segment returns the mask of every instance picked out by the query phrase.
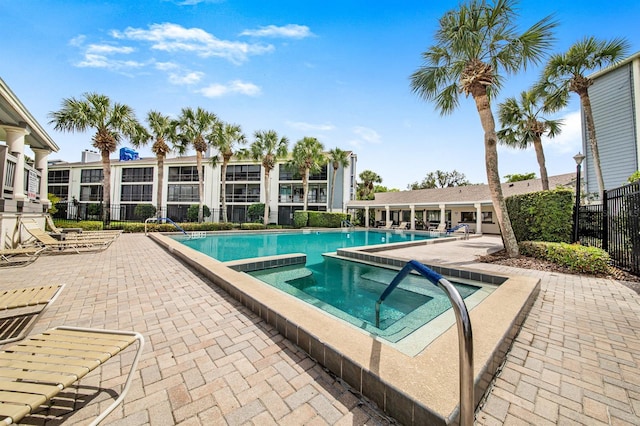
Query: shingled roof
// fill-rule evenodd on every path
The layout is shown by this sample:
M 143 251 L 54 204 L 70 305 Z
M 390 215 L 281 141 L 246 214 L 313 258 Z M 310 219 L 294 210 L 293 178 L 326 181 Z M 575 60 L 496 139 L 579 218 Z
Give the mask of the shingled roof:
M 488 184 L 472 185 L 429 189 L 413 190 L 394 192 L 375 193 L 375 200 L 355 200 L 348 203 L 348 208 L 368 207 L 376 207 L 388 205 L 419 205 L 458 204 L 491 203 L 491 196 Z M 520 194 L 541 191 L 542 187 L 541 178 L 501 184 L 504 197 Z M 551 190 L 560 187 L 572 188 L 575 184 L 575 173 L 569 173 L 549 177 L 549 186 Z

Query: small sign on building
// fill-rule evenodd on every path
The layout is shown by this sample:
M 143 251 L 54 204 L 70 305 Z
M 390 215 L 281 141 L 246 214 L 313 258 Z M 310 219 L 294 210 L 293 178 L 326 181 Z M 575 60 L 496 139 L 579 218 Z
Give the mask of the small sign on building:
M 27 195 L 29 200 L 36 200 L 38 188 L 38 179 L 37 175 L 35 171 L 29 170 L 28 177 L 28 193 Z

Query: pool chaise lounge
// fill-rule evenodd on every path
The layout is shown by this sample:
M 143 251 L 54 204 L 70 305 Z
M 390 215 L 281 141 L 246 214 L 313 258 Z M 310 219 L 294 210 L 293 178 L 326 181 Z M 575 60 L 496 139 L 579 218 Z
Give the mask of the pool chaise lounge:
M 0 267 L 6 267 L 25 266 L 36 260 L 44 249 L 44 247 L 25 247 L 23 248 L 13 248 L 0 250 Z
M 72 239 L 70 238 L 81 239 L 90 238 L 99 239 L 103 238 L 107 239 L 116 238 L 122 234 L 123 230 L 104 230 L 86 231 L 81 228 L 58 228 L 49 214 L 45 216 L 47 226 L 51 231 L 53 233 L 59 235 L 64 235 L 65 239 Z
M 17 423 L 27 415 L 38 412 L 41 408 L 62 391 L 136 342 L 138 347 L 125 382 L 119 395 L 109 406 L 98 415 L 91 425 L 97 425 L 122 402 L 128 391 L 143 349 L 144 339 L 141 334 L 128 331 L 92 329 L 71 327 L 56 327 L 45 332 L 26 339 L 0 352 L 0 419 L 7 424 Z
M 96 238 L 68 239 L 58 240 L 40 228 L 38 224 L 34 221 L 26 220 L 22 220 L 21 224 L 33 238 L 35 238 L 38 246 L 42 246 L 46 248 L 46 252 L 58 254 L 72 252 L 104 250 L 115 240 L 112 238 Z

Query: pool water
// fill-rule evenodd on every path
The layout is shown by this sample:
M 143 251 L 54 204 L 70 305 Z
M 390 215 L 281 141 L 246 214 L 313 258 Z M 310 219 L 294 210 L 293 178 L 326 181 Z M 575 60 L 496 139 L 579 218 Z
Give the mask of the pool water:
M 252 276 L 334 315 L 356 326 L 392 342 L 397 342 L 451 308 L 451 304 L 445 293 L 422 276 L 410 275 L 389 295 L 381 306 L 379 327 L 376 327 L 375 305 L 380 296 L 399 271 L 351 261 L 327 257 L 324 262 L 305 267 L 292 266 L 249 272 Z M 473 294 L 481 287 L 459 283 L 453 283 L 464 299 Z
M 307 257 L 307 265 L 323 262 L 322 253 L 334 252 L 340 248 L 344 248 L 391 243 L 432 239 L 427 235 L 418 235 L 404 232 L 356 231 L 347 232 L 308 231 L 304 232 L 271 232 L 222 234 L 210 235 L 205 238 L 189 239 L 183 236 L 173 237 L 188 246 L 221 261 L 227 261 L 283 254 L 298 253 L 305 253 Z

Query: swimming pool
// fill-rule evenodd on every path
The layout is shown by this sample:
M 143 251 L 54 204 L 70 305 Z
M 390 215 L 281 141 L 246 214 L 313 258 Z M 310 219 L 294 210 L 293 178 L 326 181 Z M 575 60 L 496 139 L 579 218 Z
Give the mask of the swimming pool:
M 424 235 L 395 231 L 384 232 L 370 230 L 346 231 L 312 231 L 307 230 L 295 232 L 222 233 L 200 238 L 190 239 L 185 236 L 179 235 L 172 237 L 185 245 L 208 255 L 222 262 L 243 259 L 293 253 L 305 253 L 307 257 L 307 265 L 321 263 L 323 253 L 334 252 L 340 248 L 344 248 L 433 239 L 428 235 Z

